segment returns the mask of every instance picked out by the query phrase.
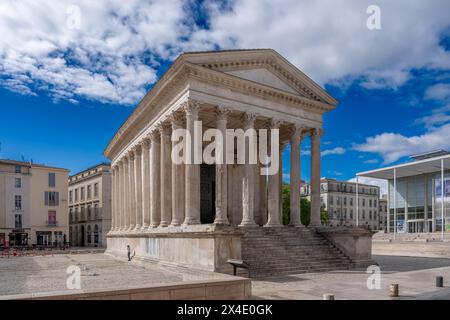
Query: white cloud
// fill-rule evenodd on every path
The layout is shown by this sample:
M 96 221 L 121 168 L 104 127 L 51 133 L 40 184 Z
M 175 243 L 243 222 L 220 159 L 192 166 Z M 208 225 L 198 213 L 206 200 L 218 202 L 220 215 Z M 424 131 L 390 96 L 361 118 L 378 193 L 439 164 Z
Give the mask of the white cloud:
M 341 147 L 335 147 L 337 148 L 325 150 L 321 152 L 321 156 L 334 155 L 341 155 L 345 153 L 345 149 Z
M 425 95 L 426 98 L 432 100 L 441 100 L 450 101 L 450 84 L 445 83 L 441 83 L 432 86 L 427 89 Z
M 367 159 L 369 160 L 365 160 L 364 163 L 367 164 L 374 164 L 378 163 L 378 160 L 376 159 Z
M 384 195 L 385 193 L 387 196 L 388 192 L 388 184 L 387 180 L 378 179 L 365 177 L 359 177 L 358 179 L 358 183 L 376 186 L 380 187 L 380 196 Z M 356 182 L 356 178 L 353 178 L 348 181 L 350 182 Z
M 396 161 L 403 157 L 418 153 L 439 149 L 450 149 L 450 123 L 437 128 L 432 129 L 421 135 L 407 137 L 400 134 L 392 133 L 384 133 L 371 137 L 366 138 L 365 144 L 355 144 L 353 148 L 359 151 L 379 154 L 384 160 L 384 164 L 391 163 Z
M 177 45 L 190 30 L 184 22 L 186 18 L 182 0 L 170 1 L 105 1 L 91 1 L 85 0 L 74 2 L 67 0 L 58 1 L 42 0 L 38 2 L 30 0 L 19 1 L 5 0 L 0 3 L 0 73 L 1 84 L 11 90 L 30 95 L 37 90 L 46 90 L 54 99 L 65 99 L 74 101 L 79 97 L 114 103 L 129 104 L 136 103 L 145 93 L 145 87 L 157 81 L 156 70 L 159 66 L 155 58 L 170 59 L 182 49 Z M 80 8 L 80 29 L 69 27 L 68 21 L 74 17 L 67 10 L 75 3 Z
M 448 69 L 450 65 L 450 53 L 439 46 L 440 37 L 447 27 L 450 4 L 447 0 L 414 1 L 402 0 L 393 1 L 381 0 L 376 3 L 381 7 L 382 30 L 371 31 L 366 28 L 366 10 L 372 0 L 349 0 L 344 2 L 332 0 L 312 1 L 282 0 L 238 0 L 227 3 L 207 2 L 196 6 L 207 9 L 208 28 L 196 24 L 191 0 L 147 1 L 131 0 L 61 1 L 3 0 L 0 7 L 0 85 L 23 94 L 32 94 L 40 89 L 46 91 L 56 99 L 76 100 L 80 97 L 124 104 L 133 104 L 143 96 L 150 85 L 156 81 L 159 61 L 172 60 L 182 51 L 221 48 L 273 48 L 321 84 L 333 82 L 340 83 L 357 80 L 367 88 L 396 88 L 412 77 L 410 70 L 415 68 Z M 80 29 L 68 29 L 68 8 L 75 3 L 81 9 Z
M 439 45 L 439 37 L 448 27 L 448 13 L 450 9 L 450 2 L 443 0 L 419 1 L 399 0 L 393 1 L 381 0 L 376 3 L 381 8 L 382 30 L 369 31 L 366 26 L 367 15 L 366 10 L 369 5 L 373 4 L 373 0 L 359 0 L 337 1 L 333 0 L 311 1 L 285 0 L 281 1 L 261 0 L 235 0 L 231 9 L 226 13 L 218 9 L 219 5 L 210 5 L 210 11 L 212 16 L 210 30 L 206 31 L 202 30 L 193 35 L 193 40 L 212 43 L 217 43 L 226 48 L 243 47 L 243 48 L 270 47 L 275 49 L 321 84 L 346 77 L 361 79 L 362 85 L 368 88 L 397 88 L 411 77 L 410 69 L 422 67 L 444 69 L 450 68 L 450 54 Z

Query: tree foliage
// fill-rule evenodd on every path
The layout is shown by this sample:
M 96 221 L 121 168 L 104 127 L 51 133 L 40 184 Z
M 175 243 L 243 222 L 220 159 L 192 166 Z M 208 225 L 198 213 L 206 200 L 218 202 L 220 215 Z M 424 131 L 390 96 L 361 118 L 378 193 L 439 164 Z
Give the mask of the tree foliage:
M 285 225 L 289 224 L 290 220 L 290 186 L 287 184 L 282 184 L 282 216 L 283 224 Z M 306 226 L 310 224 L 310 220 L 311 204 L 309 200 L 305 197 L 301 197 L 300 200 L 301 215 L 300 218 L 302 224 Z M 321 208 L 321 221 L 324 225 L 328 224 L 329 220 L 328 214 L 323 205 Z

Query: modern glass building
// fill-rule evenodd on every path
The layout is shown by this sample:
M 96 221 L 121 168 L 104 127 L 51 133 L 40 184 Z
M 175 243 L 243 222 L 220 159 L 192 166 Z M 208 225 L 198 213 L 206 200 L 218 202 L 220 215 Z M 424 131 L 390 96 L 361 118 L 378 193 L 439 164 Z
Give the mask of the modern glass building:
M 388 219 L 388 232 L 398 233 L 441 232 L 443 237 L 445 232 L 450 232 L 450 153 L 442 150 L 411 156 L 413 161 L 399 165 L 358 173 L 356 178 L 365 177 L 383 179 L 388 181 L 388 206 L 389 210 Z

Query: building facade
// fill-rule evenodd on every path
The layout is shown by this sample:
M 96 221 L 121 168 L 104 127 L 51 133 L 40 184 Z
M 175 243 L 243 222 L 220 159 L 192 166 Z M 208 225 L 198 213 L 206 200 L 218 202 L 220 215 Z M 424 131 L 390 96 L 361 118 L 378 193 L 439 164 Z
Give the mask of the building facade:
M 67 184 L 68 170 L 60 168 L 46 166 L 27 162 L 8 160 L 0 160 L 0 246 L 43 245 L 61 245 L 68 240 L 67 195 Z
M 379 230 L 379 207 L 380 191 L 378 186 L 359 184 L 359 191 L 357 196 L 356 190 L 356 183 L 345 181 L 339 181 L 335 179 L 327 179 L 321 179 L 320 191 L 321 189 L 321 206 L 327 210 L 330 226 L 358 226 L 370 228 L 372 230 Z M 301 189 L 301 194 L 310 200 L 310 184 L 304 184 Z M 360 212 L 357 223 L 356 211 L 357 207 L 356 199 L 358 196 L 359 202 L 359 208 Z
M 75 174 L 69 177 L 68 200 L 69 198 L 69 237 L 71 246 L 90 247 L 106 247 L 106 235 L 111 228 L 111 176 L 110 165 L 106 163 L 102 163 Z
M 388 213 L 387 218 L 388 232 L 397 233 L 407 233 L 440 232 L 450 231 L 450 155 L 447 151 L 439 150 L 423 154 L 411 156 L 413 161 L 398 165 L 360 173 L 358 173 L 358 176 L 375 178 L 388 180 Z
M 320 226 L 320 141 L 324 113 L 335 108 L 337 102 L 309 78 L 273 50 L 262 50 L 239 50 L 182 54 L 142 100 L 108 145 L 104 153 L 112 162 L 112 228 L 107 237 L 107 252 L 124 257 L 129 244 L 137 258 L 215 271 L 229 268 L 228 258 L 241 259 L 245 249 L 241 242 L 242 234 L 252 230 L 282 227 L 281 192 L 282 175 L 280 169 L 269 175 L 260 174 L 268 169 L 261 161 L 255 164 L 246 159 L 242 162 L 209 164 L 192 161 L 198 153 L 195 143 L 204 153 L 208 146 L 195 138 L 206 134 L 209 128 L 217 129 L 225 139 L 228 129 L 250 130 L 253 138 L 258 140 L 258 146 L 263 144 L 262 131 L 279 137 L 269 146 L 270 154 L 279 156 L 289 143 L 291 151 L 290 181 L 292 189 L 300 190 L 300 143 L 307 134 L 311 139 L 311 227 Z M 180 141 L 170 139 L 177 129 L 185 129 L 189 137 L 194 137 L 194 143 L 185 145 L 186 154 L 174 154 L 183 160 L 175 163 L 171 154 Z M 300 226 L 300 193 L 291 193 L 291 225 Z M 216 149 L 236 160 L 238 148 Z M 248 152 L 248 144 L 244 143 L 244 150 Z M 201 121 L 200 130 L 196 125 Z
M 384 195 L 380 198 L 379 203 L 379 230 L 381 230 L 385 232 L 387 232 L 387 224 L 388 204 L 387 195 Z

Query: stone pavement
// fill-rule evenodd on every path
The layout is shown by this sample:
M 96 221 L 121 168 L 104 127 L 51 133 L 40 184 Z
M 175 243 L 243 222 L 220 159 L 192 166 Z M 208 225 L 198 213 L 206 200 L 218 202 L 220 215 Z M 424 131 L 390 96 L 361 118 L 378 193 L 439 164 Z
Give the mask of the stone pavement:
M 449 292 L 450 278 L 450 259 L 389 256 L 372 256 L 379 265 L 381 270 L 381 289 L 368 290 L 366 283 L 369 275 L 365 270 L 347 270 L 322 273 L 294 275 L 256 280 L 252 282 L 253 299 L 322 299 L 324 293 L 334 294 L 336 299 L 349 299 L 353 300 L 366 299 L 374 300 L 383 299 L 388 299 L 389 284 L 398 282 L 400 290 L 400 299 L 411 299 L 418 298 L 425 299 L 433 297 L 433 299 L 446 299 L 450 296 Z M 435 288 L 435 278 L 438 274 L 444 277 L 444 288 Z
M 334 294 L 336 299 L 388 299 L 389 283 L 398 283 L 400 287 L 400 299 L 450 299 L 450 258 L 410 257 L 391 255 L 397 253 L 402 253 L 398 244 L 392 247 L 383 247 L 384 252 L 392 253 L 389 255 L 374 255 L 374 260 L 379 264 L 381 271 L 381 289 L 369 290 L 366 284 L 369 274 L 364 270 L 347 270 L 319 273 L 303 274 L 252 280 L 252 299 L 321 299 L 324 293 Z M 82 289 L 93 290 L 141 287 L 148 285 L 163 284 L 205 279 L 223 279 L 231 276 L 214 273 L 185 269 L 167 269 L 152 263 L 141 263 L 121 261 L 100 253 L 80 253 L 76 254 L 62 254 L 45 256 L 5 258 L 0 259 L 0 295 L 60 291 L 68 290 L 66 286 L 67 275 L 66 268 L 71 265 L 79 266 L 81 270 L 81 281 Z M 435 278 L 439 275 L 444 277 L 444 288 L 435 288 Z M 427 250 L 444 253 L 450 252 L 449 248 L 439 245 Z M 414 247 L 403 246 L 404 251 L 414 250 Z M 420 249 L 425 253 L 427 248 Z
M 152 263 L 138 264 L 134 262 L 121 261 L 101 253 L 79 253 L 75 254 L 60 254 L 44 256 L 4 258 L 0 259 L 0 296 L 14 294 L 45 292 L 68 291 L 66 284 L 67 278 L 66 269 L 71 265 L 79 266 L 81 270 L 81 289 L 88 290 L 93 290 L 141 287 L 148 285 L 175 283 L 186 281 L 209 279 L 221 279 L 229 276 L 208 272 L 202 272 L 187 270 L 170 270 Z

